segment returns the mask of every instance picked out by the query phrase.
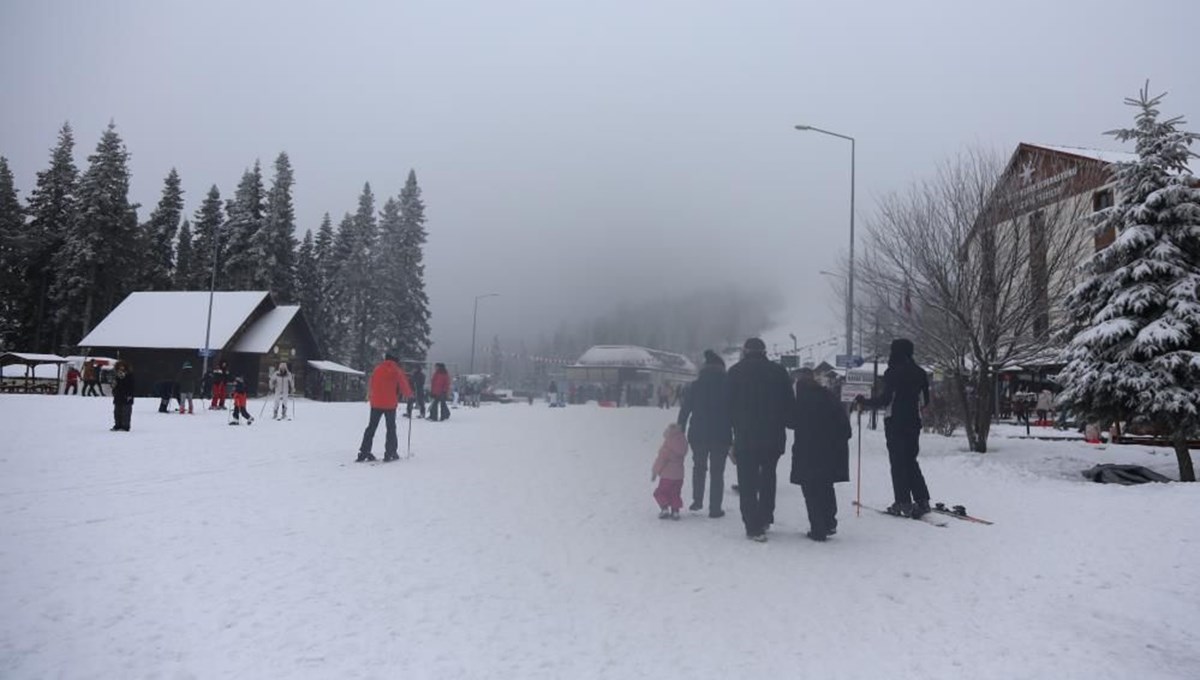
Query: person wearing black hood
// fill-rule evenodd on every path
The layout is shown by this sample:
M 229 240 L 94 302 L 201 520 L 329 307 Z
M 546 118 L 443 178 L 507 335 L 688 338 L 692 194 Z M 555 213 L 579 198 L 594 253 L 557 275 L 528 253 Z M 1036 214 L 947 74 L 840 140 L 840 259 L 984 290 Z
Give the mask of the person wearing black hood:
M 750 338 L 744 343 L 742 360 L 729 369 L 727 380 L 731 423 L 733 435 L 733 455 L 737 466 L 740 506 L 747 537 L 758 542 L 767 541 L 765 532 L 774 521 L 777 464 L 786 447 L 786 428 L 792 413 L 794 397 L 786 369 L 767 358 L 765 344 L 760 338 Z
M 857 404 L 871 408 L 888 408 L 888 414 L 884 419 L 886 443 L 889 455 L 895 503 L 886 509 L 891 514 L 915 518 L 919 518 L 930 511 L 929 503 L 930 495 L 917 459 L 919 452 L 919 437 L 922 425 L 920 417 L 921 399 L 926 406 L 930 400 L 927 374 L 914 361 L 914 346 L 911 340 L 900 338 L 892 341 L 887 369 L 883 375 L 884 388 L 880 395 L 872 399 L 856 398 Z
M 693 501 L 689 510 L 696 511 L 703 509 L 706 475 L 711 470 L 709 517 L 719 518 L 725 515 L 722 509 L 725 464 L 732 440 L 725 366 L 723 361 L 713 350 L 704 350 L 705 361 L 698 377 L 686 391 L 677 420 L 678 425 L 686 432 L 693 456 Z
M 114 407 L 114 425 L 110 430 L 129 432 L 131 425 L 131 415 L 134 402 L 135 384 L 133 372 L 129 363 L 123 360 L 118 360 L 115 365 L 112 392 L 112 396 Z
M 849 441 L 852 431 L 846 411 L 837 396 L 816 382 L 812 369 L 803 367 L 796 372 L 795 405 L 789 425 L 795 432 L 792 455 L 791 483 L 801 485 L 810 524 L 809 538 L 815 541 L 824 541 L 827 537 L 836 533 L 837 524 L 836 517 L 837 506 L 834 483 L 849 481 Z
M 414 397 L 407 399 L 406 412 L 405 417 L 411 419 L 415 404 L 419 409 L 419 417 L 423 419 L 426 417 L 426 393 L 425 384 L 426 380 L 422 365 L 418 363 L 413 365 L 412 369 L 408 376 L 410 385 L 414 392 Z

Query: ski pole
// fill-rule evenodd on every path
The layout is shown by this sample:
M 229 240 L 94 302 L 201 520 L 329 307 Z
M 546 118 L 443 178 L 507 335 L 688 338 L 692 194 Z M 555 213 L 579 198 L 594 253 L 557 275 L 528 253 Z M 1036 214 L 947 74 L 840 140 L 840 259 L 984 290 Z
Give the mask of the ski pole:
M 264 399 L 262 405 L 260 409 L 260 413 L 258 417 L 259 418 L 261 419 L 262 415 L 265 410 L 265 406 L 267 405 L 268 399 Z
M 410 459 L 412 456 L 411 446 L 412 426 L 412 420 L 411 416 L 408 420 L 408 430 L 407 434 L 406 455 L 406 459 Z
M 295 397 L 290 397 L 291 403 L 291 411 L 288 420 L 294 420 L 295 412 Z
M 856 483 L 856 516 L 861 516 L 861 465 L 862 443 L 862 414 L 861 405 L 857 409 L 858 438 L 857 445 L 857 460 Z

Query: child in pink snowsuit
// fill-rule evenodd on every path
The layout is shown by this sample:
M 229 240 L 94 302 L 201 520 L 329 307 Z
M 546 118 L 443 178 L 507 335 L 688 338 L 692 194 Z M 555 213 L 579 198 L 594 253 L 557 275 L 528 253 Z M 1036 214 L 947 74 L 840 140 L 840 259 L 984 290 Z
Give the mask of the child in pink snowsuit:
M 682 507 L 681 491 L 685 475 L 684 461 L 688 446 L 686 438 L 681 428 L 675 423 L 671 423 L 664 432 L 664 441 L 660 448 L 652 469 L 652 482 L 658 479 L 659 483 L 653 495 L 660 508 L 659 519 L 669 518 L 679 520 L 679 511 Z

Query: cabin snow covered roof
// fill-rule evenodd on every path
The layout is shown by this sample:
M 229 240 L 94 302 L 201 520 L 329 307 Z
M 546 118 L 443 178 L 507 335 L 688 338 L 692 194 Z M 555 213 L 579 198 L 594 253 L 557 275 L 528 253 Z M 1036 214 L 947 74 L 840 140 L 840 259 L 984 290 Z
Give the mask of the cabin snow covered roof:
M 1140 158 L 1136 152 L 1106 150 L 1080 147 L 1049 145 L 1027 143 L 1028 146 L 1063 154 L 1067 154 L 1099 161 L 1110 164 L 1135 162 Z M 1188 164 L 1188 169 L 1193 175 L 1200 176 L 1200 162 L 1195 158 L 1191 158 Z
M 196 349 L 205 347 L 205 332 L 210 292 L 206 291 L 165 292 L 133 292 L 79 343 L 82 347 L 109 347 L 167 349 Z M 225 348 L 258 307 L 270 299 L 267 291 L 235 291 L 213 293 L 211 333 L 208 346 L 217 349 Z
M 278 340 L 286 328 L 300 310 L 300 306 L 280 306 L 269 311 L 259 319 L 239 337 L 230 351 L 261 354 L 270 352 L 272 347 Z
M 630 345 L 599 345 L 589 348 L 576 362 L 575 367 L 619 367 L 678 372 L 696 374 L 696 368 L 692 361 L 680 354 Z

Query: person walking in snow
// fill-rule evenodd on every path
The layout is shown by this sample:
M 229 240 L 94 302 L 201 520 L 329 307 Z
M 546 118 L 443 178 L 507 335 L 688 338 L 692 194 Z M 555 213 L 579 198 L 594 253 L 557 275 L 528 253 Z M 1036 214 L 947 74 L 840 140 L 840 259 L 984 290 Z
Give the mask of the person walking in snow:
M 686 433 L 693 454 L 693 472 L 692 479 L 693 501 L 689 508 L 692 512 L 702 510 L 704 503 L 706 477 L 711 471 L 709 517 L 718 518 L 725 514 L 722 508 L 725 465 L 732 441 L 726 371 L 724 361 L 713 350 L 704 350 L 705 360 L 698 377 L 685 393 L 676 424 Z
M 74 365 L 70 365 L 67 371 L 66 378 L 66 387 L 64 391 L 64 395 L 69 394 L 79 395 L 78 385 L 81 375 L 79 370 Z
M 677 423 L 670 423 L 663 434 L 664 440 L 660 447 L 652 469 L 651 482 L 658 480 L 658 485 L 653 495 L 660 508 L 659 518 L 678 520 L 682 504 L 681 491 L 685 475 L 684 462 L 688 444 L 683 432 Z
M 1049 427 L 1049 414 L 1053 407 L 1054 396 L 1050 389 L 1044 388 L 1038 394 L 1036 404 L 1036 409 L 1038 416 L 1038 426 L 1045 427 Z
M 289 395 L 294 391 L 294 376 L 290 372 L 286 362 L 280 362 L 278 366 L 269 379 L 269 383 L 274 395 L 273 420 L 286 419 Z
M 384 462 L 398 460 L 398 441 L 396 433 L 396 413 L 401 395 L 406 400 L 414 396 L 406 375 L 393 354 L 388 353 L 382 362 L 375 367 L 370 377 L 369 386 L 370 420 L 363 436 L 356 462 L 376 461 L 376 457 L 371 452 L 373 441 L 380 419 L 384 419 L 386 428 Z
M 234 381 L 232 388 L 232 400 L 233 404 L 232 419 L 229 424 L 234 425 L 239 425 L 239 416 L 245 418 L 248 426 L 252 425 L 254 418 L 247 412 L 247 405 L 248 397 L 246 383 L 239 374 Z
M 179 390 L 179 413 L 193 414 L 193 399 L 196 387 L 195 375 L 193 367 L 190 361 L 185 361 L 182 365 L 181 369 L 177 377 L 177 381 Z
M 800 485 L 804 496 L 810 527 L 807 537 L 815 541 L 823 541 L 837 530 L 835 483 L 849 481 L 849 441 L 853 431 L 846 411 L 839 398 L 818 383 L 811 368 L 802 368 L 797 371 L 794 406 L 789 425 L 795 432 L 792 451 L 791 483 Z
M 134 402 L 135 386 L 135 381 L 131 365 L 123 360 L 118 360 L 114 368 L 114 379 L 112 389 L 112 396 L 114 407 L 114 425 L 110 430 L 130 432 L 131 427 L 131 415 Z
M 738 473 L 738 489 L 741 513 L 747 537 L 758 542 L 766 542 L 766 532 L 774 521 L 777 464 L 786 447 L 786 430 L 794 399 L 791 382 L 786 369 L 766 357 L 765 343 L 760 338 L 750 338 L 743 344 L 743 358 L 729 370 L 727 379 L 731 425 L 733 433 L 733 453 Z
M 430 421 L 447 420 L 450 416 L 450 411 L 447 403 L 450 393 L 451 379 L 444 363 L 437 363 L 431 380 L 430 391 L 431 399 L 429 417 Z
M 917 459 L 919 452 L 919 439 L 922 425 L 920 416 L 921 398 L 926 406 L 930 401 L 928 375 L 914 360 L 914 346 L 911 340 L 901 338 L 892 340 L 887 368 L 883 377 L 883 392 L 877 397 L 868 400 L 860 396 L 855 400 L 861 407 L 889 409 L 884 419 L 886 443 L 889 455 L 894 496 L 894 502 L 886 511 L 899 516 L 919 518 L 930 511 L 929 502 L 930 494 Z
M 421 364 L 415 364 L 409 376 L 411 386 L 414 392 L 414 397 L 407 400 L 406 413 L 406 417 L 411 419 L 415 404 L 418 408 L 420 418 L 426 418 L 426 395 L 425 382 L 426 378 Z
M 99 369 L 94 360 L 89 360 L 85 362 L 83 370 L 83 381 L 84 387 L 82 396 L 104 396 L 101 389 L 97 395 L 99 387 Z

